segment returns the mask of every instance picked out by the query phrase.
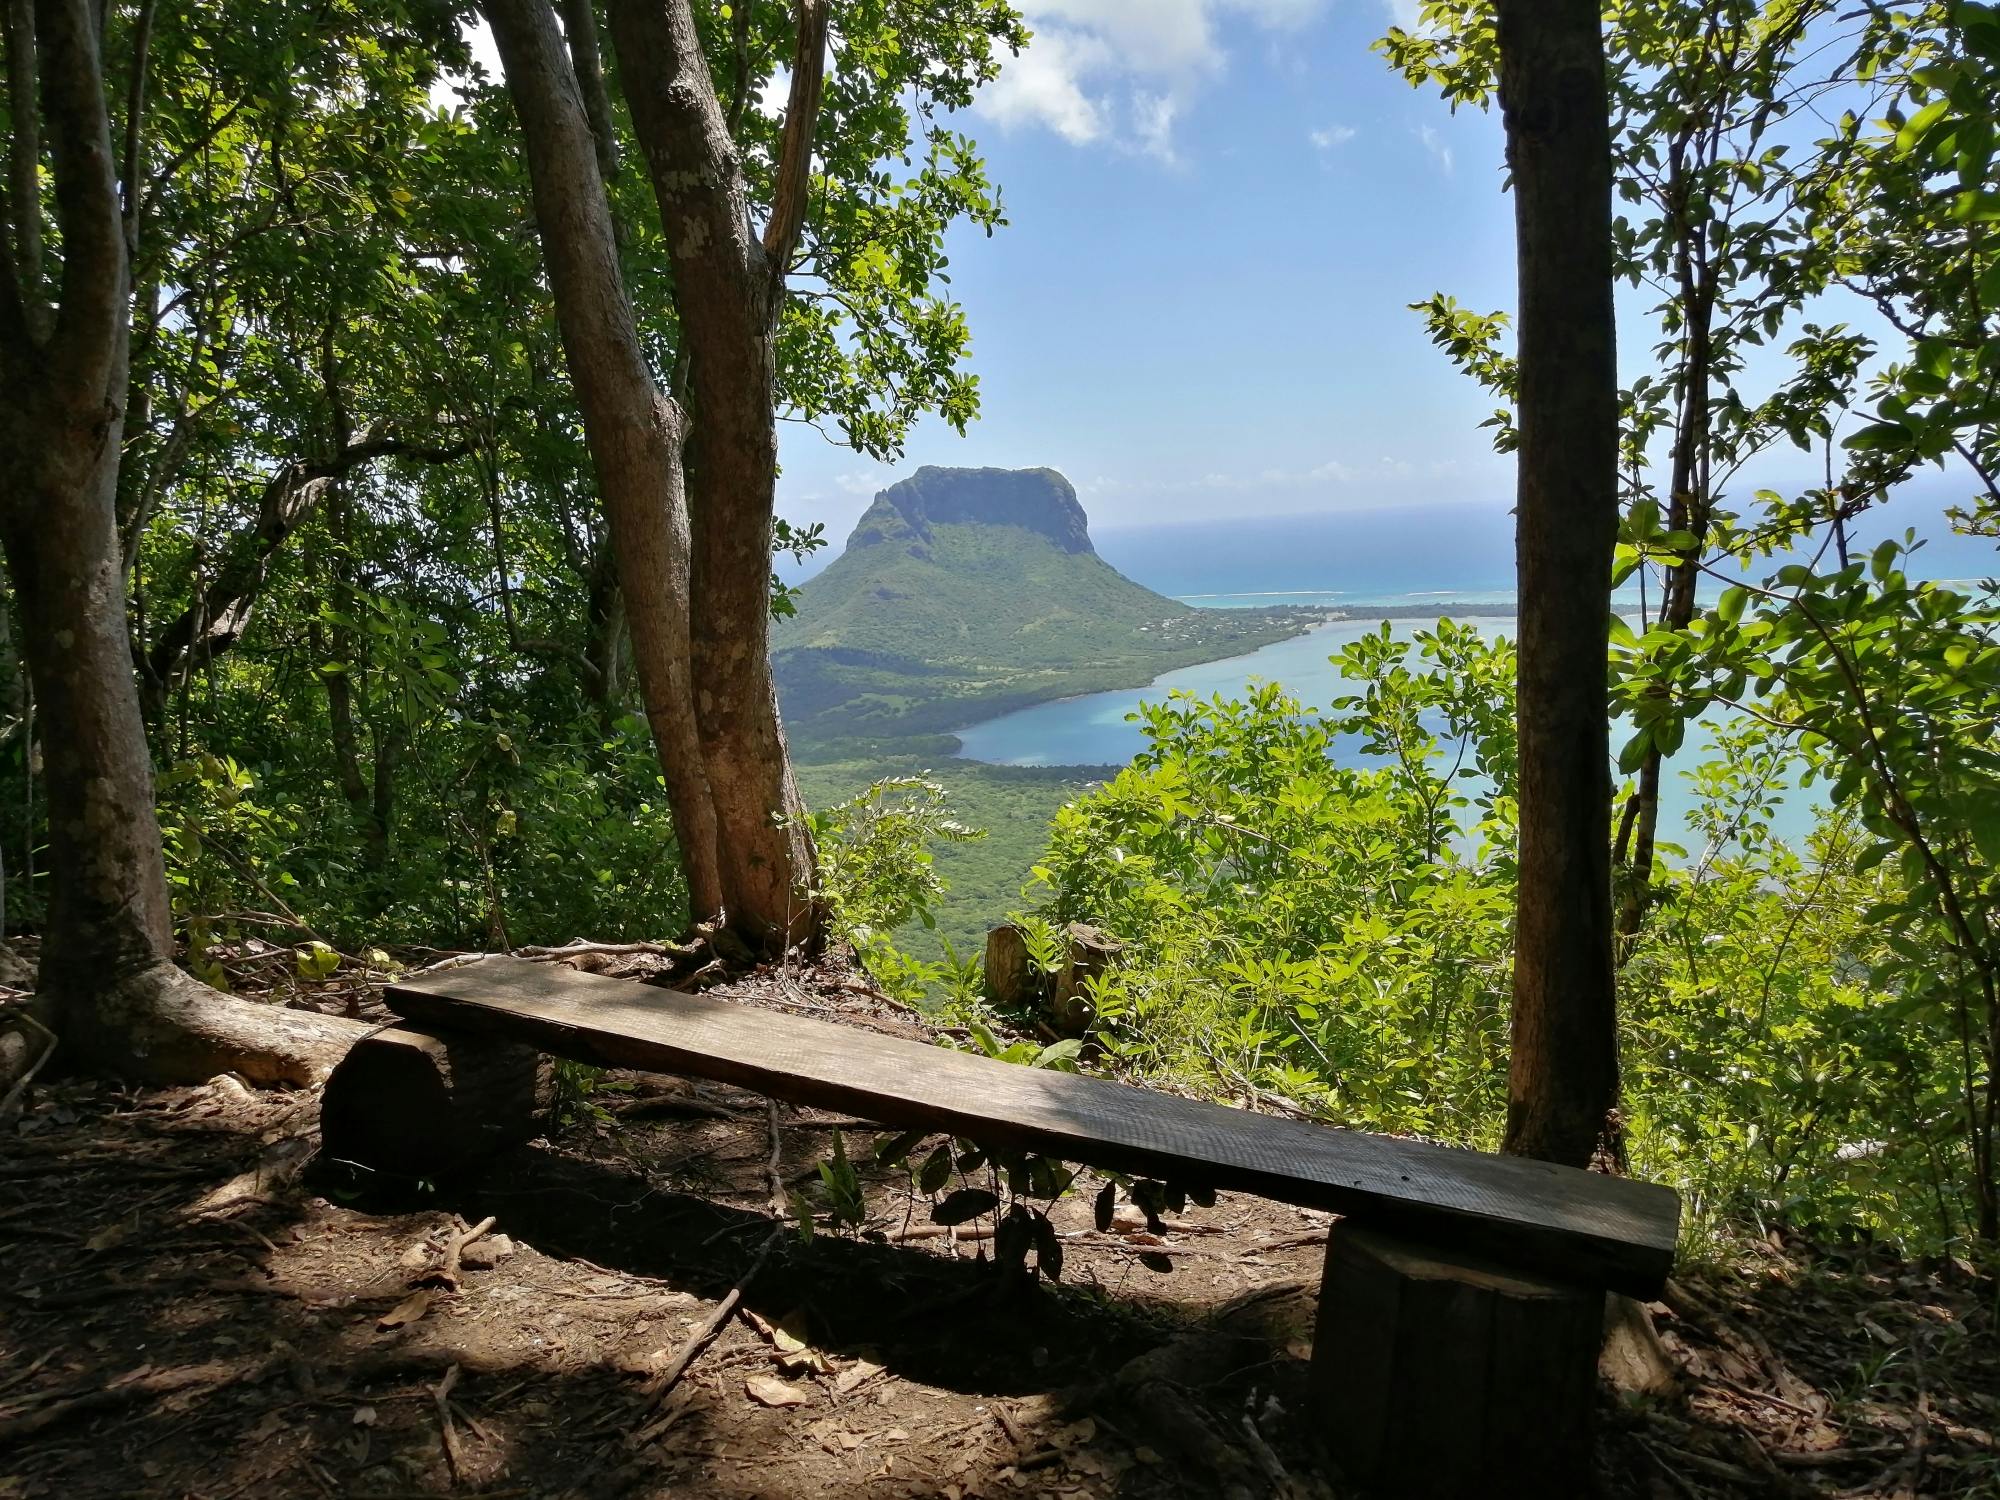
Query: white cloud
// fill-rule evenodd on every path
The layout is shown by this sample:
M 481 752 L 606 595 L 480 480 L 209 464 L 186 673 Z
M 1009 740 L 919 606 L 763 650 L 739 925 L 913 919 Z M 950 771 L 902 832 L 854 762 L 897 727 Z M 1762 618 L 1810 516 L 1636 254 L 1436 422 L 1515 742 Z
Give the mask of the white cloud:
M 1393 24 L 1407 31 L 1415 31 L 1419 29 L 1421 21 L 1421 0 L 1385 0 L 1385 7 Z
M 1450 146 L 1433 126 L 1425 124 L 1417 128 L 1418 137 L 1425 149 L 1435 158 L 1446 175 L 1452 175 L 1454 168 L 1454 156 Z
M 1321 129 L 1311 130 L 1308 134 L 1309 141 L 1317 149 L 1323 152 L 1332 150 L 1354 139 L 1358 133 L 1354 127 L 1342 125 L 1332 125 Z
M 1290 30 L 1312 20 L 1328 0 L 1029 0 L 1023 6 L 1034 38 L 1020 56 L 1005 58 L 998 79 L 982 91 L 975 109 L 1006 129 L 1042 127 L 1077 145 L 1100 143 L 1175 163 L 1174 127 L 1203 86 L 1227 68 L 1228 54 L 1218 34 L 1224 17 L 1233 14 L 1266 31 Z
M 840 491 L 848 495 L 872 498 L 877 493 L 894 482 L 895 478 L 894 472 L 887 468 L 876 467 L 868 469 L 844 472 L 834 477 L 833 484 Z
M 1131 100 L 1133 134 L 1140 150 L 1170 164 L 1178 162 L 1172 140 L 1173 123 L 1180 107 L 1179 101 L 1170 93 L 1151 95 L 1135 91 Z
M 1044 26 L 1018 58 L 1007 58 L 997 79 L 980 94 L 978 109 L 1007 130 L 1036 123 L 1052 130 L 1075 145 L 1097 140 L 1105 132 L 1104 107 L 1084 93 L 1082 78 L 1104 66 L 1110 56 L 1108 46 L 1092 36 Z

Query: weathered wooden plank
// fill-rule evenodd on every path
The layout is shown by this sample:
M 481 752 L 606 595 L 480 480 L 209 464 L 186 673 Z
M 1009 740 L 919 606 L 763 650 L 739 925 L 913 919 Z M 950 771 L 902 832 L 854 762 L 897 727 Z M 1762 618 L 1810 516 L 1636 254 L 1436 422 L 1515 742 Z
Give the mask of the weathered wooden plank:
M 579 1061 L 722 1080 L 798 1104 L 844 1110 L 900 1128 L 925 1127 L 1099 1167 L 1203 1184 L 1340 1213 L 1372 1227 L 1641 1297 L 1657 1295 L 1672 1264 L 1679 1200 L 1666 1188 L 1518 1158 L 1493 1156 L 1240 1111 L 1082 1076 L 1023 1067 L 815 1020 L 499 956 L 387 987 L 389 1007 L 418 1023 L 500 1033 Z

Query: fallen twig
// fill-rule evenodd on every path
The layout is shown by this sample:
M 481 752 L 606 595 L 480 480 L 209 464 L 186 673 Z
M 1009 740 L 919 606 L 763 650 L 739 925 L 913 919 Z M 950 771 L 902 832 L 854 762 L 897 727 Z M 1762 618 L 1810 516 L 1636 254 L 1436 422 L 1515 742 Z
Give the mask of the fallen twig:
M 787 1232 L 781 1225 L 768 1236 L 745 1272 L 708 1317 L 692 1330 L 673 1359 L 649 1384 L 645 1416 L 649 1417 L 666 1399 L 692 1362 L 715 1337 L 741 1302 L 744 1291 L 759 1273 L 772 1251 Z
M 440 1425 L 442 1446 L 453 1483 L 458 1483 L 462 1476 L 462 1456 L 449 1398 L 459 1376 L 460 1366 L 454 1362 L 446 1371 L 434 1390 L 433 1394 Z
M 974 1241 L 994 1238 L 995 1230 L 991 1225 L 971 1224 L 952 1226 L 933 1223 L 920 1223 L 881 1232 L 884 1240 L 889 1243 L 902 1243 L 937 1238 L 948 1237 L 956 1241 Z
M 140 1398 L 161 1396 L 199 1387 L 219 1387 L 245 1377 L 250 1372 L 245 1367 L 209 1364 L 155 1371 L 142 1368 L 102 1388 L 51 1402 L 37 1410 L 0 1420 L 0 1445 L 19 1442 L 75 1415 L 115 1407 Z
M 628 955 L 643 954 L 678 957 L 690 956 L 702 950 L 702 945 L 653 942 L 614 943 L 593 942 L 579 939 L 561 947 L 525 946 L 513 950 L 515 956 L 533 959 L 556 959 L 587 954 L 606 955 Z
M 422 1274 L 412 1282 L 412 1286 L 432 1286 L 455 1292 L 460 1286 L 460 1260 L 464 1250 L 491 1230 L 497 1219 L 490 1215 L 471 1228 L 455 1233 L 445 1245 L 439 1266 Z
M 776 1099 L 766 1099 L 770 1153 L 765 1169 L 765 1176 L 770 1212 L 782 1219 L 788 1214 L 788 1202 L 780 1174 L 782 1150 L 778 1105 Z
M 59 1348 L 51 1348 L 38 1357 L 28 1366 L 4 1378 L 0 1378 L 0 1391 L 4 1391 L 24 1382 L 35 1374 L 54 1357 Z
M 1675 1465 L 1734 1483 L 1760 1487 L 1763 1479 L 1751 1470 L 1738 1464 L 1693 1452 L 1638 1435 L 1637 1440 L 1668 1473 L 1678 1476 Z
M 54 1054 L 59 1042 L 58 1036 L 25 1008 L 18 1012 L 18 1019 L 41 1034 L 45 1041 L 43 1052 L 23 1073 L 0 1099 L 0 1121 L 10 1120 L 19 1109 L 28 1087 Z
M 1247 1412 L 1241 1416 L 1240 1422 L 1250 1452 L 1271 1484 L 1273 1496 L 1288 1497 L 1297 1493 L 1296 1483 L 1266 1439 L 1251 1415 Z

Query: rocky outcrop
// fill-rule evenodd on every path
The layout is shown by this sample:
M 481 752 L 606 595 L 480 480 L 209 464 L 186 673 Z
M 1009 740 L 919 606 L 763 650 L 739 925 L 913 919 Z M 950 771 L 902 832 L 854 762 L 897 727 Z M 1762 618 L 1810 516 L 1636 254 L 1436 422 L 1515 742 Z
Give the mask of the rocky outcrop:
M 1043 537 L 1068 554 L 1094 554 L 1085 514 L 1068 479 L 1053 469 L 952 468 L 927 466 L 878 494 L 849 539 L 849 549 L 898 544 L 923 557 L 935 526 L 966 524 L 1020 527 Z

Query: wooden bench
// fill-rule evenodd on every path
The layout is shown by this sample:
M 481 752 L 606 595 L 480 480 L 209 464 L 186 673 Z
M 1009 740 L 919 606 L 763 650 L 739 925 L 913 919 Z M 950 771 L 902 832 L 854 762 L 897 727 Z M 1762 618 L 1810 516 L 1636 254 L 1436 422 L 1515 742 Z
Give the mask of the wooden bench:
M 1606 1292 L 1657 1296 L 1672 1265 L 1680 1207 L 1674 1193 L 1657 1185 L 1241 1111 L 1064 1072 L 1034 1069 L 809 1018 L 498 956 L 388 987 L 386 1002 L 418 1030 L 364 1041 L 328 1082 L 323 1117 L 325 1150 L 365 1166 L 402 1172 L 449 1171 L 449 1161 L 519 1136 L 513 1124 L 483 1117 L 497 1098 L 518 1119 L 540 1052 L 599 1065 L 726 1081 L 795 1104 L 845 1111 L 896 1129 L 923 1128 L 1111 1170 L 1258 1196 L 1341 1215 L 1330 1234 L 1313 1355 L 1314 1420 L 1348 1476 L 1405 1494 L 1574 1494 L 1587 1481 L 1588 1433 Z M 395 1128 L 413 1104 L 428 1113 L 422 1132 Z M 383 1104 L 385 1078 L 402 1091 L 399 1108 Z

